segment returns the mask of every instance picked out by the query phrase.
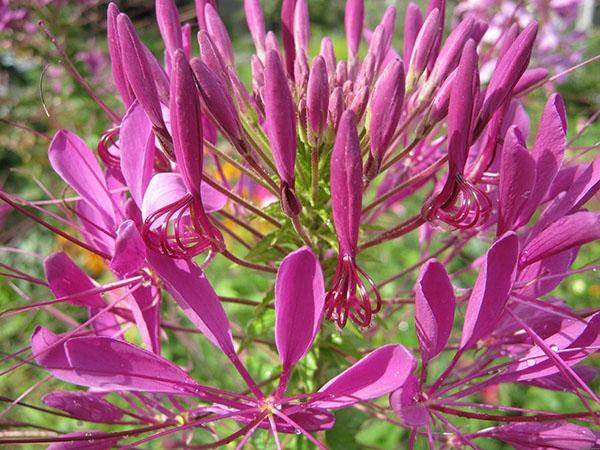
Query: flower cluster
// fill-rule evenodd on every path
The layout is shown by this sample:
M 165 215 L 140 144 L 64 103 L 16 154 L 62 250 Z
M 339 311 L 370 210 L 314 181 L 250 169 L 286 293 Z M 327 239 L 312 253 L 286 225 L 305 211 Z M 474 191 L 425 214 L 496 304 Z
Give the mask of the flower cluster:
M 549 79 L 546 70 L 528 68 L 538 33 L 538 23 L 503 25 L 500 39 L 484 45 L 488 22 L 468 14 L 444 37 L 446 2 L 431 0 L 426 11 L 411 3 L 404 14 L 403 50 L 394 49 L 397 10 L 389 6 L 373 31 L 364 27 L 364 0 L 348 0 L 345 9 L 346 55 L 336 54 L 331 39 L 322 38 L 318 55 L 309 54 L 311 39 L 308 0 L 283 0 L 280 38 L 266 28 L 259 0 L 243 1 L 247 22 L 256 50 L 251 59 L 251 88 L 238 75 L 231 40 L 212 0 L 196 0 L 199 54 L 194 51 L 192 24 L 182 24 L 174 0 L 156 0 L 156 19 L 165 48 L 161 59 L 148 50 L 130 18 L 111 3 L 106 17 L 112 76 L 125 113 L 116 112 L 94 94 L 111 123 L 92 150 L 80 137 L 64 128 L 56 132 L 47 149 L 50 165 L 76 195 L 32 202 L 0 189 L 0 200 L 76 246 L 102 259 L 107 271 L 98 284 L 64 251 L 43 258 L 44 280 L 3 262 L 4 276 L 47 287 L 54 299 L 18 306 L 1 314 L 6 317 L 32 310 L 50 310 L 62 325 L 57 331 L 37 325 L 29 346 L 5 357 L 4 377 L 33 362 L 54 378 L 86 389 L 47 392 L 44 411 L 88 422 L 91 428 L 64 434 L 0 435 L 0 444 L 51 443 L 50 448 L 135 448 L 160 438 L 170 447 L 218 448 L 234 441 L 239 449 L 250 443 L 259 429 L 268 430 L 277 449 L 287 444 L 280 435 L 301 435 L 321 449 L 340 409 L 351 408 L 406 431 L 404 447 L 414 448 L 420 439 L 431 448 L 479 447 L 492 438 L 522 448 L 595 448 L 600 437 L 596 431 L 598 395 L 590 386 L 597 370 L 582 362 L 600 346 L 600 313 L 595 309 L 578 310 L 550 294 L 567 277 L 596 267 L 572 268 L 581 247 L 600 239 L 600 214 L 589 207 L 600 185 L 600 159 L 570 152 L 565 106 L 559 94 L 550 94 L 534 137 L 522 99 Z M 213 357 L 228 361 L 242 387 L 224 386 L 218 372 L 207 384 L 162 355 L 167 331 L 200 332 L 212 345 Z M 240 270 L 275 278 L 273 292 L 263 302 L 217 295 L 204 272 L 224 258 Z M 260 344 L 277 351 L 273 378 L 259 379 L 251 358 L 262 349 L 243 346 L 250 324 L 234 322 L 227 301 L 254 307 L 257 315 L 274 310 L 274 335 L 254 336 Z M 577 411 L 545 411 L 503 404 L 487 394 L 507 383 L 570 393 L 582 404 Z M 421 260 L 388 279 L 362 257 L 418 231 Z M 336 353 L 348 367 L 323 374 L 295 374 L 306 359 Z M 415 319 L 414 349 L 389 338 L 399 307 Z M 406 301 L 384 295 L 383 287 L 415 271 L 418 279 L 404 292 Z M 164 311 L 174 304 L 195 330 Z M 81 322 L 58 310 L 61 306 L 87 314 Z M 462 250 L 476 242 L 481 251 L 468 257 Z M 462 428 L 457 421 L 464 417 L 482 426 Z M 485 63 L 491 68 L 487 80 L 480 71 Z

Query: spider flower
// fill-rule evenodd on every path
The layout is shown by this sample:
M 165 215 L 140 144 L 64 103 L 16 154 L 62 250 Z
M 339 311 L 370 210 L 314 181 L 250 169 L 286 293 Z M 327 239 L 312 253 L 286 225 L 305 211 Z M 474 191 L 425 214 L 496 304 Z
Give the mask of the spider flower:
M 144 219 L 143 236 L 150 247 L 167 255 L 183 258 L 188 258 L 206 251 L 219 252 L 225 248 L 222 235 L 210 220 L 205 210 L 202 198 L 203 142 L 199 94 L 192 70 L 183 53 L 176 51 L 174 55 L 170 110 L 174 152 L 178 170 L 186 193 L 178 198 L 174 187 L 170 192 L 165 190 L 176 184 L 176 174 L 158 174 L 152 180 L 156 182 L 155 189 L 149 187 L 144 200 L 148 204 Z M 173 202 L 157 207 L 156 201 L 164 201 L 167 194 L 177 199 Z M 162 190 L 162 196 L 158 197 L 156 190 Z M 168 175 L 172 178 L 170 183 L 165 180 Z M 160 175 L 162 183 L 156 181 Z
M 361 213 L 363 176 L 360 147 L 353 112 L 345 111 L 341 118 L 332 155 L 331 172 L 331 186 L 333 217 L 339 245 L 338 262 L 326 300 L 325 313 L 328 319 L 335 321 L 340 328 L 344 327 L 349 318 L 361 327 L 367 327 L 371 324 L 372 316 L 381 310 L 381 297 L 375 283 L 355 262 L 358 249 L 359 225 Z

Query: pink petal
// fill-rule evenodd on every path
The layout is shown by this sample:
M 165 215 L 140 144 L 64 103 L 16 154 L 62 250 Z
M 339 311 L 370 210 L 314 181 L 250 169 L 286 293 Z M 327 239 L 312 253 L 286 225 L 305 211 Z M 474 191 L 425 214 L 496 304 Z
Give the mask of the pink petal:
M 59 130 L 54 137 L 49 147 L 48 154 L 51 165 L 64 181 L 68 184 L 87 202 L 101 214 L 105 225 L 111 229 L 114 227 L 115 219 L 112 200 L 103 173 L 95 156 L 83 141 L 76 135 L 66 130 Z
M 126 220 L 117 228 L 117 238 L 115 242 L 115 246 L 114 255 L 110 263 L 111 270 L 124 277 L 129 276 L 139 271 L 145 265 L 146 247 L 135 224 L 132 220 Z
M 600 239 L 600 213 L 594 212 L 581 211 L 559 219 L 549 226 L 544 230 L 533 237 L 523 250 L 519 261 L 521 266 L 526 266 L 540 260 L 580 245 Z
M 415 311 L 417 332 L 423 363 L 436 356 L 444 349 L 451 332 L 454 318 L 455 302 L 453 287 L 444 266 L 435 260 L 430 260 L 423 266 L 415 287 Z
M 58 252 L 47 257 L 44 261 L 44 267 L 46 278 L 53 293 L 57 298 L 62 297 L 69 296 L 93 289 L 96 287 L 90 278 L 71 260 L 68 255 L 62 252 Z M 69 303 L 79 306 L 84 306 L 102 308 L 106 306 L 99 294 L 88 294 L 69 300 Z
M 474 346 L 480 339 L 485 337 L 491 332 L 501 316 L 502 311 L 508 299 L 514 281 L 519 248 L 518 238 L 513 232 L 509 232 L 494 243 L 487 252 L 471 294 L 468 304 L 461 339 L 460 348 L 464 349 Z
M 107 401 L 103 399 L 100 395 L 79 391 L 56 391 L 46 394 L 43 398 L 43 403 L 48 406 L 54 408 L 59 409 L 66 412 L 73 417 L 81 420 L 102 423 L 111 423 L 120 421 L 123 416 L 123 411 Z
M 102 337 L 79 337 L 67 340 L 64 345 L 71 373 L 71 382 L 85 386 L 98 388 L 109 389 L 179 394 L 189 394 L 197 384 L 183 370 L 167 360 L 124 341 Z
M 491 437 L 512 444 L 515 448 L 558 449 L 580 450 L 596 448 L 600 438 L 600 433 L 587 427 L 565 422 L 554 422 L 550 423 L 512 423 L 507 425 L 499 426 L 477 433 L 483 437 Z
M 417 378 L 411 374 L 401 388 L 393 392 L 390 396 L 390 405 L 405 425 L 412 427 L 421 426 L 429 423 L 429 414 L 427 409 L 420 401 L 419 397 L 421 393 L 421 387 Z
M 331 409 L 341 408 L 363 400 L 367 400 L 379 397 L 399 388 L 403 385 L 416 366 L 416 362 L 413 356 L 403 346 L 390 344 L 380 347 L 364 357 L 352 366 L 327 383 L 318 392 L 324 395 L 324 399 L 313 402 L 314 406 Z
M 151 179 L 145 194 L 142 204 L 142 218 L 145 219 L 151 214 L 161 208 L 169 205 L 180 199 L 187 194 L 187 190 L 184 184 L 182 177 L 177 173 L 158 173 Z M 223 208 L 227 201 L 227 197 L 206 184 L 201 183 L 201 192 L 203 205 L 207 213 L 215 212 Z
M 564 362 L 570 366 L 577 364 L 591 354 L 595 353 L 600 343 L 600 313 L 596 313 L 584 321 L 576 321 L 566 326 L 558 332 L 544 340 L 544 344 L 558 355 Z M 506 375 L 509 379 L 521 381 L 536 379 L 558 373 L 559 369 L 540 347 L 536 345 L 528 352 L 520 358 L 522 360 L 511 373 Z
M 138 102 L 134 101 L 122 121 L 119 140 L 121 170 L 126 182 L 132 197 L 138 206 L 141 206 L 143 197 L 152 176 L 155 153 L 155 138 L 152 129 L 152 125 L 144 110 Z
M 558 93 L 550 97 L 545 107 L 538 130 L 533 150 L 533 156 L 536 161 L 536 181 L 530 199 L 520 215 L 520 225 L 526 224 L 544 198 L 560 168 L 563 160 L 566 146 L 566 123 L 564 102 Z
M 191 261 L 177 260 L 152 252 L 148 252 L 148 261 L 164 283 L 168 291 L 184 311 L 187 316 L 194 324 L 213 344 L 221 349 L 226 355 L 230 356 L 235 354 L 231 332 L 227 316 L 216 294 L 200 268 Z
M 499 236 L 512 229 L 524 206 L 532 194 L 532 189 L 535 182 L 535 160 L 528 151 L 525 142 L 518 129 L 513 125 L 506 134 L 500 164 L 499 209 L 499 218 L 497 232 Z
M 275 285 L 275 310 L 276 314 L 275 331 L 275 341 L 284 370 L 288 370 L 302 358 L 310 348 L 321 323 L 325 295 L 323 275 L 317 258 L 309 247 L 303 247 L 286 256 L 279 267 Z

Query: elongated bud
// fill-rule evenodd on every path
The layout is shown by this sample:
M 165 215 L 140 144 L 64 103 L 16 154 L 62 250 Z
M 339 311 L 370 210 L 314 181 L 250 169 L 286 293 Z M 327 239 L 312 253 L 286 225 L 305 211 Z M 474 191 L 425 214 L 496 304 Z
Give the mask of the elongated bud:
M 378 25 L 374 31 L 369 44 L 368 52 L 360 68 L 360 71 L 355 82 L 359 85 L 369 86 L 374 81 L 385 56 L 385 43 L 387 39 L 385 28 L 381 25 Z
M 344 98 L 343 89 L 340 87 L 335 87 L 329 99 L 328 111 L 329 123 L 335 132 L 338 128 L 339 122 L 341 118 L 342 114 L 344 110 Z
M 527 69 L 513 89 L 513 96 L 517 96 L 524 92 L 530 88 L 548 77 L 548 69 L 539 67 L 541 68 Z
M 433 100 L 428 121 L 429 124 L 435 124 L 444 118 L 447 114 L 450 101 L 450 95 L 456 76 L 457 70 L 455 69 L 444 81 L 440 88 L 438 90 Z
M 364 24 L 364 0 L 347 0 L 345 11 L 345 33 L 346 31 L 348 49 L 351 59 L 355 59 L 360 45 L 360 41 Z
M 362 161 L 360 145 L 354 114 L 345 110 L 340 121 L 331 158 L 331 171 L 330 176 L 333 218 L 339 246 L 338 262 L 325 303 L 325 317 L 336 322 L 339 328 L 343 328 L 349 318 L 361 327 L 368 327 L 374 314 L 381 309 L 381 297 L 373 281 L 356 263 L 355 257 L 357 250 L 362 203 Z
M 476 124 L 475 133 L 476 137 L 481 132 L 495 111 L 510 98 L 513 89 L 525 71 L 529 62 L 538 27 L 535 22 L 528 25 L 523 31 L 515 40 L 507 51 L 504 57 L 500 60 L 496 69 L 493 74 L 487 89 L 484 101 Z
M 192 28 L 191 24 L 184 24 L 181 29 L 181 35 L 183 47 L 182 46 L 184 53 L 189 61 L 191 57 L 192 49 Z
M 444 32 L 445 17 L 446 5 L 446 0 L 430 0 L 427 11 L 428 16 L 434 9 L 438 9 L 440 14 L 438 24 L 439 28 L 437 33 L 431 50 L 429 56 L 428 61 L 427 68 L 430 73 L 436 61 L 438 56 Z
M 408 71 L 413 49 L 419 32 L 423 24 L 423 17 L 419 6 L 412 2 L 407 5 L 404 23 L 404 33 L 403 54 L 405 69 L 405 71 Z
M 225 26 L 220 17 L 216 9 L 212 4 L 208 3 L 204 9 L 207 30 L 213 42 L 228 65 L 234 66 L 234 57 L 232 44 L 228 33 Z
M 381 162 L 392 139 L 402 112 L 404 97 L 404 71 L 402 62 L 397 59 L 386 68 L 376 84 L 370 103 L 370 119 L 368 125 L 370 140 L 370 157 L 365 172 L 367 178 L 372 179 L 379 170 Z
M 240 139 L 240 128 L 238 116 L 235 106 L 227 89 L 220 78 L 205 64 L 198 58 L 193 58 L 191 62 L 191 66 L 198 82 L 199 91 L 208 112 L 214 118 L 216 123 L 232 141 L 236 141 Z
M 260 4 L 260 0 L 244 0 L 244 8 L 247 24 L 257 51 L 259 58 L 263 59 L 265 51 L 265 40 L 266 36 L 264 15 Z
M 330 80 L 331 85 L 335 77 L 336 63 L 336 59 L 334 50 L 332 42 L 330 38 L 324 37 L 321 41 L 320 51 L 320 55 L 324 60 L 326 66 L 329 82 Z
M 196 15 L 198 23 L 199 30 L 202 31 L 207 29 L 205 17 L 205 12 L 204 14 L 206 4 L 209 3 L 216 7 L 216 3 L 215 0 L 195 0 L 195 7 Z
M 309 130 L 309 139 L 312 135 L 311 144 L 316 145 L 325 128 L 327 117 L 329 94 L 329 89 L 326 65 L 324 60 L 321 56 L 317 56 L 313 61 L 308 82 L 307 95 L 307 119 Z
M 469 16 L 461 22 L 448 37 L 438 57 L 431 77 L 428 83 L 436 84 L 442 82 L 448 75 L 458 64 L 463 47 L 472 34 L 475 21 L 472 16 Z
M 172 58 L 175 51 L 183 48 L 182 35 L 179 13 L 178 12 L 174 0 L 156 0 L 155 4 L 157 21 L 159 29 L 168 53 Z
M 340 60 L 342 61 L 338 61 L 336 68 L 335 79 L 335 83 L 336 85 L 341 87 L 345 84 L 348 79 L 348 71 L 347 62 L 344 60 Z
M 203 62 L 217 75 L 223 80 L 226 80 L 226 67 L 220 53 L 209 34 L 206 31 L 202 30 L 198 33 L 198 40 L 200 48 L 200 56 Z
M 281 29 L 283 44 L 285 59 L 285 66 L 288 76 L 293 80 L 294 74 L 295 48 L 294 39 L 294 16 L 296 0 L 283 0 L 281 8 Z
M 388 52 L 391 47 L 392 42 L 395 31 L 396 17 L 397 12 L 395 7 L 391 6 L 385 9 L 385 11 L 379 24 L 385 29 L 385 37 L 383 55 L 387 55 Z
M 266 56 L 264 97 L 266 121 L 266 129 L 271 145 L 276 168 L 282 181 L 286 183 L 293 189 L 295 179 L 294 172 L 297 146 L 296 123 L 296 114 L 287 79 L 279 55 L 273 51 L 269 51 Z
M 170 112 L 174 149 L 177 163 L 185 184 L 189 192 L 200 195 L 200 190 L 203 161 L 203 139 L 201 115 L 201 107 L 193 72 L 182 51 L 175 51 L 173 65 L 173 74 L 171 82 Z
M 457 72 L 456 81 L 451 90 L 448 118 L 449 154 L 450 167 L 455 166 L 456 170 L 462 172 L 465 165 L 471 138 L 472 120 L 474 101 L 474 90 L 473 88 L 475 73 L 477 69 L 477 59 L 476 46 L 474 40 L 469 40 L 463 50 Z
M 340 254 L 355 256 L 357 252 L 358 237 L 362 203 L 362 162 L 360 144 L 356 127 L 354 114 L 350 111 L 345 111 L 341 117 L 331 158 L 331 185 L 332 207 L 333 216 L 336 232 L 340 246 Z
M 126 107 L 130 106 L 134 99 L 134 95 L 126 79 L 122 61 L 122 55 L 117 27 L 117 18 L 119 14 L 119 10 L 115 4 L 111 2 L 108 7 L 107 18 L 107 34 L 108 48 L 111 60 L 112 76 L 116 87 Z
M 440 30 L 439 23 L 440 17 L 440 13 L 438 9 L 434 9 L 427 17 L 417 36 L 414 46 L 410 61 L 409 68 L 407 75 L 406 86 L 407 91 L 411 92 L 420 78 L 427 65 L 429 58 Z
M 123 61 L 123 65 L 128 82 L 136 98 L 148 116 L 158 137 L 166 151 L 169 152 L 170 144 L 167 143 L 170 139 L 163 119 L 162 112 L 156 86 L 151 67 L 146 54 L 146 50 L 139 38 L 129 18 L 124 14 L 120 14 L 117 18 L 117 26 L 122 54 Z
M 307 0 L 296 0 L 296 3 L 294 13 L 294 23 L 293 27 L 294 35 L 295 51 L 297 55 L 301 53 L 306 55 L 307 54 L 310 38 L 310 20 Z

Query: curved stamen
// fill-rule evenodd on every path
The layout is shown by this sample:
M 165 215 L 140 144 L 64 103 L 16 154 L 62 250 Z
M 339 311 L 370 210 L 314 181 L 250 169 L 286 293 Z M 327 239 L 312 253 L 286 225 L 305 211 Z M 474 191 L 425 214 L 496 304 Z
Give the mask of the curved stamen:
M 449 200 L 444 204 L 436 208 L 434 201 L 428 202 L 423 209 L 423 217 L 429 221 L 439 220 L 458 229 L 466 229 L 474 227 L 485 221 L 488 217 L 492 208 L 491 202 L 485 192 L 468 181 L 464 179 L 461 174 L 457 174 L 453 193 Z
M 98 155 L 106 166 L 116 169 L 120 169 L 120 158 L 114 154 L 109 151 L 110 146 L 118 147 L 115 141 L 116 136 L 118 136 L 120 132 L 120 127 L 117 126 L 109 129 L 104 132 L 101 136 L 97 146 Z
M 360 327 L 368 327 L 371 323 L 373 315 L 381 310 L 381 297 L 373 280 L 356 263 L 354 258 L 348 255 L 340 256 L 330 289 L 325 300 L 325 314 L 327 319 L 335 321 L 340 329 L 345 327 L 348 317 Z
M 188 259 L 209 250 L 214 253 L 223 251 L 225 247 L 222 235 L 209 220 L 199 199 L 188 193 L 178 200 L 155 211 L 146 218 L 143 226 L 142 235 L 148 246 L 155 250 L 169 257 Z

